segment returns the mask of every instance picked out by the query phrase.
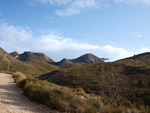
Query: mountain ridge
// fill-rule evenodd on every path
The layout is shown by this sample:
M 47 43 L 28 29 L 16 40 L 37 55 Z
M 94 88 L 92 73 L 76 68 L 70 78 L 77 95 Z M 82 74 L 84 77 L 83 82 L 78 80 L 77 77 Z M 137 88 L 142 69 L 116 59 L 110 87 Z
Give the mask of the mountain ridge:
M 85 63 L 90 64 L 101 63 L 102 61 L 102 59 L 97 57 L 97 56 L 94 55 L 90 53 L 86 53 L 88 54 L 85 54 L 75 59 L 70 60 L 74 63 Z
M 19 57 L 19 53 L 16 51 L 9 53 L 12 57 L 17 58 Z
M 54 60 L 50 58 L 43 53 L 36 53 L 28 51 L 23 52 L 25 53 L 20 54 L 18 58 L 20 61 L 27 62 L 38 62 L 36 61 L 41 62 L 45 62 L 49 63 L 50 62 L 54 62 Z
M 8 53 L 3 49 L 0 47 L 0 60 L 9 61 L 18 61 L 18 60 L 14 58 Z

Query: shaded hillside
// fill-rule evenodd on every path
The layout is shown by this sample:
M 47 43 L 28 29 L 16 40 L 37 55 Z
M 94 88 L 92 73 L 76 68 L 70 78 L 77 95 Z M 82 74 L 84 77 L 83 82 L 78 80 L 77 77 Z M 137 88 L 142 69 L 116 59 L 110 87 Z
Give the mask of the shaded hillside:
M 18 61 L 14 58 L 4 50 L 0 47 L 0 60 L 9 61 Z
M 124 67 L 121 65 L 113 63 L 106 63 L 105 62 L 104 67 L 102 67 L 102 64 L 88 64 L 74 63 L 76 64 L 72 64 L 64 66 L 61 67 L 61 70 L 54 71 L 50 73 L 48 73 L 39 77 L 39 78 L 43 80 L 47 80 L 54 83 L 66 86 L 73 87 L 82 87 L 88 92 L 95 92 L 99 93 L 99 91 L 97 92 L 96 90 L 100 89 L 101 77 L 102 73 L 102 69 L 104 68 L 105 75 L 110 76 L 111 76 L 112 72 L 115 75 L 119 74 L 123 74 Z
M 89 53 L 90 54 L 86 54 L 79 57 L 70 61 L 74 62 L 72 63 L 85 63 L 89 64 L 100 63 L 102 62 L 102 59 L 99 58 L 94 55 Z
M 19 57 L 19 53 L 16 51 L 9 53 L 12 57 L 17 58 Z
M 107 78 L 104 80 L 106 80 L 112 77 L 112 74 L 114 77 L 119 75 L 125 77 L 124 80 L 127 81 L 129 80 L 130 85 L 136 87 L 138 80 L 142 79 L 145 84 L 146 84 L 145 86 L 147 87 L 150 80 L 150 68 L 146 67 L 137 66 L 133 66 L 119 63 L 117 62 L 108 63 L 110 62 L 107 63 L 101 64 L 93 64 L 87 65 L 89 64 L 83 64 L 77 63 L 64 66 L 61 66 L 61 70 L 54 71 L 50 73 L 44 74 L 46 75 L 41 75 L 39 78 L 43 80 L 47 80 L 58 84 L 67 86 L 72 87 L 82 87 L 87 91 L 97 92 L 97 87 L 99 90 L 102 77 L 102 75 Z M 111 79 L 110 80 L 111 82 Z
M 53 60 L 44 54 L 42 53 L 38 53 L 28 52 L 24 52 L 24 53 L 19 55 L 18 59 L 21 61 L 26 62 L 55 62 Z

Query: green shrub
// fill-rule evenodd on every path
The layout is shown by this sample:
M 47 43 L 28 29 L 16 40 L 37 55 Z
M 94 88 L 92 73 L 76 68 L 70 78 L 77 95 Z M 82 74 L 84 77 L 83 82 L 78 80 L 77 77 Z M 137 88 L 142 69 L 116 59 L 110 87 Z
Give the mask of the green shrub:
M 113 113 L 121 113 L 127 110 L 127 108 L 125 107 L 121 107 L 121 106 L 117 108 L 115 108 L 110 112 Z
M 16 72 L 15 74 L 14 72 L 15 79 L 14 79 L 17 84 L 18 87 L 23 88 L 26 83 L 26 78 L 27 78 L 25 74 L 24 76 L 24 74 L 20 72 Z
M 131 108 L 132 106 L 132 105 L 131 101 L 127 100 L 123 102 L 122 101 L 121 105 L 127 107 L 127 108 Z
M 39 103 L 44 104 L 51 108 L 52 109 L 57 110 L 62 112 L 79 113 L 96 113 L 103 110 L 103 105 L 100 101 L 99 98 L 96 98 L 96 95 L 92 96 L 86 94 L 82 88 L 71 89 L 66 87 L 64 87 L 50 83 L 49 82 L 36 79 L 37 78 L 28 77 L 21 73 L 15 73 L 15 80 L 18 86 L 23 88 L 23 94 L 33 100 Z
M 97 113 L 96 109 L 92 106 L 90 108 L 86 108 L 84 112 L 85 113 Z

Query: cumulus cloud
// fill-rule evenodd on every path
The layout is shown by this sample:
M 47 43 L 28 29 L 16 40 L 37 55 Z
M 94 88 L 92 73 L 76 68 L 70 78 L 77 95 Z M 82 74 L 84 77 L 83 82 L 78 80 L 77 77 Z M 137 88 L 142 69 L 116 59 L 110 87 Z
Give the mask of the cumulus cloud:
M 108 45 L 101 46 L 97 45 L 93 45 L 88 43 L 81 43 L 70 38 L 67 38 L 60 35 L 54 31 L 54 32 L 50 30 L 48 33 L 42 31 L 41 35 L 37 37 L 35 37 L 29 28 L 19 27 L 13 26 L 3 22 L 3 23 L 0 24 L 0 43 L 1 47 L 10 52 L 17 50 L 18 51 L 21 53 L 25 51 L 42 52 L 43 52 L 47 55 L 55 60 L 60 60 L 63 58 L 73 58 L 78 57 L 86 53 L 92 53 L 100 57 L 103 57 L 110 58 L 110 60 L 115 60 L 129 56 L 133 55 L 134 53 L 128 51 L 122 48 L 112 47 L 114 46 Z M 42 34 L 45 33 L 47 34 Z

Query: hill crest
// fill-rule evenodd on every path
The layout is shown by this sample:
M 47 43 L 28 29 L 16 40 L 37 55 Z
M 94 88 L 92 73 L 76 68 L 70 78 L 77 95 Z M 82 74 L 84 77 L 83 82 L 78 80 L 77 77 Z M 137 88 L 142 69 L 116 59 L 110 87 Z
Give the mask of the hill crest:
M 97 57 L 97 56 L 94 55 L 90 53 L 86 53 L 88 54 L 85 54 L 75 59 L 70 60 L 74 63 L 85 63 L 89 64 L 100 63 L 102 62 L 102 59 Z
M 28 51 L 24 52 L 24 53 L 19 55 L 18 59 L 24 62 L 38 62 L 36 61 L 45 62 L 53 62 L 55 61 L 44 54 L 42 53 L 36 53 Z
M 0 47 L 0 60 L 9 61 L 16 61 L 18 60 L 14 58 L 8 53 L 3 49 Z

